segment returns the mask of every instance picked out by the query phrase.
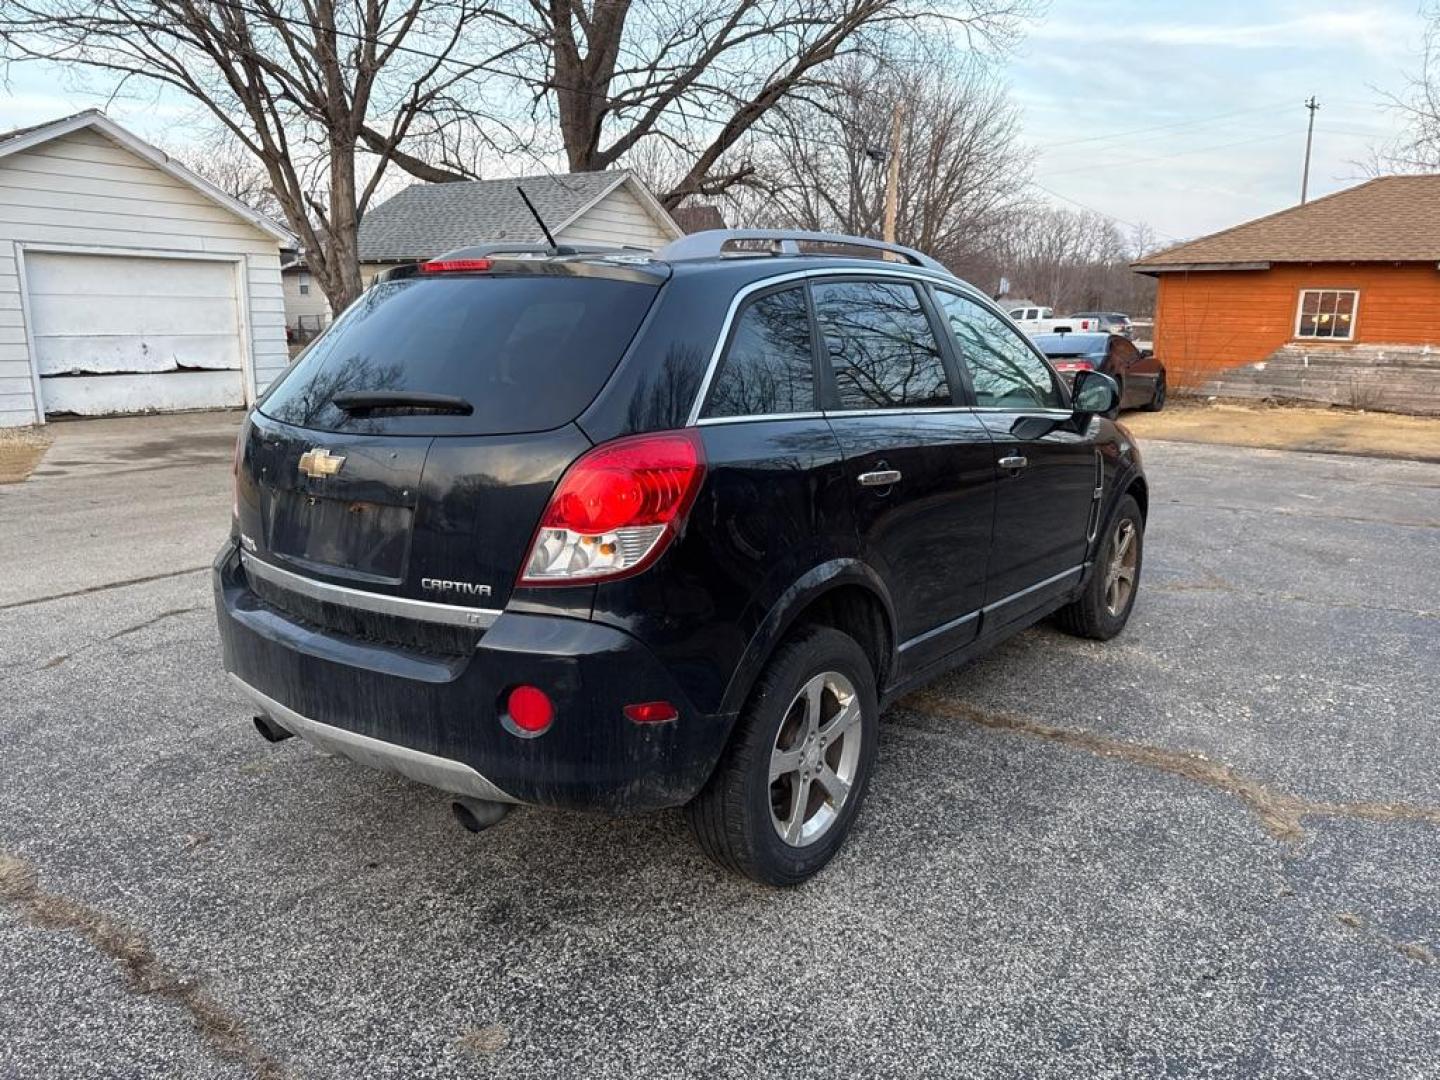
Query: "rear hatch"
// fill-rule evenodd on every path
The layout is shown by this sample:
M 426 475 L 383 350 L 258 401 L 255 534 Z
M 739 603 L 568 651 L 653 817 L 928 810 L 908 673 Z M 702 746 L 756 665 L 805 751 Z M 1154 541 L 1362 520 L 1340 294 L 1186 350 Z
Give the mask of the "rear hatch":
M 253 413 L 237 478 L 239 524 L 246 556 L 305 577 L 370 593 L 461 607 L 503 608 L 549 495 L 564 469 L 590 445 L 573 422 L 611 375 L 647 313 L 664 278 L 653 270 L 551 260 L 496 262 L 488 271 L 455 273 L 404 272 L 374 285 L 301 356 Z M 328 625 L 337 613 L 310 605 L 296 612 Z

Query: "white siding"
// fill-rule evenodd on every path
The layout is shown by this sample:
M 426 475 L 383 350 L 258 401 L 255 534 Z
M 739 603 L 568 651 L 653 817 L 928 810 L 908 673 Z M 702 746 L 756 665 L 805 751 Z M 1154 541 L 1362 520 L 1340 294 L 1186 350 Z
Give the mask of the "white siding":
M 575 222 L 561 231 L 555 240 L 560 243 L 583 243 L 634 246 L 654 250 L 670 242 L 673 237 L 665 231 L 627 186 L 621 185 L 587 211 Z
M 307 270 L 297 267 L 282 272 L 285 322 L 290 327 L 303 325 L 309 328 L 327 325 L 332 316 L 327 298 L 312 274 Z M 302 295 L 300 288 L 302 280 L 308 281 L 309 292 Z
M 126 250 L 223 255 L 243 261 L 246 273 L 245 329 L 249 336 L 249 352 L 257 389 L 262 389 L 288 362 L 284 333 L 284 300 L 280 282 L 278 241 L 224 207 L 92 129 L 82 129 L 0 159 L 0 425 L 35 422 L 35 402 L 30 388 L 31 362 L 23 321 L 17 259 L 20 249 L 59 245 L 111 250 L 119 256 Z

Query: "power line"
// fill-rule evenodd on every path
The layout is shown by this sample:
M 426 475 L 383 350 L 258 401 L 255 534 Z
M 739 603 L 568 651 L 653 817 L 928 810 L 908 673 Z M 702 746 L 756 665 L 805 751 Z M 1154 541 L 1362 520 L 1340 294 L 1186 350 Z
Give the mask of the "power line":
M 1081 172 L 1126 168 L 1172 159 L 1193 154 L 1202 153 L 1271 141 L 1292 133 L 1290 130 L 1272 132 L 1243 140 L 1176 151 L 1171 153 L 1118 162 L 1107 162 L 1048 172 L 1046 176 L 1051 177 Z
M 1044 143 L 1044 149 L 1058 148 L 1099 141 L 1107 141 L 1137 135 L 1204 125 L 1235 117 L 1265 112 L 1277 113 L 1283 103 L 1278 102 L 1273 104 L 1218 114 L 1208 117 L 1117 132 L 1055 142 Z

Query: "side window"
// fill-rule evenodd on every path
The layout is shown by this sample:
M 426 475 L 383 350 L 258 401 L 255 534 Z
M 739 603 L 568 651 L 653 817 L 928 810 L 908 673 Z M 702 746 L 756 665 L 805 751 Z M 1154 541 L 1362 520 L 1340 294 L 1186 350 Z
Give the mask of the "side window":
M 954 403 L 940 349 L 914 286 L 895 282 L 859 281 L 818 283 L 813 290 L 817 322 L 822 335 L 823 354 L 828 357 L 834 375 L 840 410 L 946 407 Z
M 702 414 L 708 417 L 782 414 L 815 410 L 813 360 L 810 325 L 803 288 L 794 287 L 755 299 L 743 308 Z
M 1024 409 L 1065 407 L 1062 394 L 1050 369 L 1008 324 L 986 309 L 964 297 L 936 289 L 937 300 L 954 336 L 960 356 L 973 382 L 978 406 Z

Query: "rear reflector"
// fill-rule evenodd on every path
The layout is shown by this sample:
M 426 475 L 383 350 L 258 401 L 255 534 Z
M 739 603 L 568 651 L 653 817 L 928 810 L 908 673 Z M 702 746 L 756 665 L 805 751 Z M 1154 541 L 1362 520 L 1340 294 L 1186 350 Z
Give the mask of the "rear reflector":
M 678 716 L 678 711 L 675 706 L 668 702 L 662 701 L 654 701 L 643 703 L 626 705 L 623 710 L 626 717 L 636 723 L 659 723 L 675 720 Z
M 554 719 L 554 707 L 549 697 L 539 688 L 528 685 L 520 685 L 511 690 L 506 702 L 506 716 L 523 735 L 537 735 L 548 729 Z
M 489 271 L 492 267 L 492 261 L 488 259 L 471 259 L 441 260 L 437 259 L 425 262 L 419 267 L 423 273 L 445 273 L 478 272 Z
M 532 543 L 520 580 L 521 585 L 569 584 L 621 577 L 639 572 L 656 560 L 680 529 L 702 483 L 705 469 L 701 442 L 694 428 L 622 438 L 593 448 L 573 463 L 555 488 Z

